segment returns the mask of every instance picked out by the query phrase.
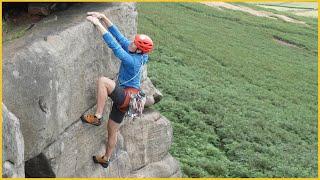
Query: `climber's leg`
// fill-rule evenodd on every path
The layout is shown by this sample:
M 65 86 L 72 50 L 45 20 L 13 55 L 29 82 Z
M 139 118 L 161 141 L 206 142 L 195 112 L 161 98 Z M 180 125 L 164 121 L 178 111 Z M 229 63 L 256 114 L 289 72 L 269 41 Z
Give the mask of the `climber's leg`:
M 123 88 L 117 85 L 116 84 L 111 93 L 110 93 L 107 88 L 107 93 L 112 100 L 113 104 L 111 112 L 109 116 L 109 120 L 107 124 L 107 130 L 108 136 L 106 144 L 106 151 L 104 155 L 102 156 L 93 156 L 93 159 L 95 163 L 97 163 L 101 164 L 104 168 L 108 167 L 109 164 L 109 160 L 115 148 L 117 141 L 117 133 L 119 129 L 120 125 L 120 124 L 123 120 L 125 115 L 125 112 L 120 111 L 119 109 L 125 101 L 126 97 L 126 94 Z
M 108 136 L 106 144 L 106 153 L 102 156 L 93 156 L 93 161 L 100 164 L 105 168 L 107 168 L 109 165 L 110 158 L 112 154 L 112 153 L 115 148 L 117 141 L 117 133 L 119 129 L 120 125 L 120 124 L 110 119 L 109 120 L 107 126 Z
M 106 160 L 109 160 L 116 145 L 117 141 L 117 133 L 119 129 L 120 125 L 121 124 L 117 123 L 111 119 L 109 119 L 107 126 L 108 136 L 106 144 L 106 152 L 105 154 Z
M 111 94 L 114 90 L 116 86 L 116 83 L 112 80 L 108 78 L 104 77 L 100 77 L 97 81 L 97 107 L 95 115 L 91 114 L 84 115 L 84 113 L 81 117 L 81 119 L 83 122 L 98 126 L 101 125 L 102 116 L 107 96 Z
M 102 116 L 106 100 L 107 96 L 111 94 L 115 88 L 116 84 L 114 81 L 108 78 L 104 77 L 100 77 L 97 81 L 97 107 L 95 115 L 99 118 Z

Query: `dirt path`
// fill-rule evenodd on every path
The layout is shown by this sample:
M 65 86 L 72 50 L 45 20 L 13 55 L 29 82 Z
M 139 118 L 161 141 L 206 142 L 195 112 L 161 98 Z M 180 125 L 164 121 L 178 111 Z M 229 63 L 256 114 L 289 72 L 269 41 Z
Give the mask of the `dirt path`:
M 318 14 L 317 9 L 306 9 L 296 8 L 292 8 L 277 6 L 266 5 L 262 4 L 263 5 L 256 5 L 264 8 L 276 9 L 274 10 L 289 12 L 299 16 L 303 16 L 307 17 L 318 18 Z
M 229 3 L 221 2 L 201 2 L 201 3 L 212 7 L 216 7 L 220 9 L 222 8 L 236 10 L 246 12 L 252 15 L 261 17 L 265 17 L 275 19 L 279 19 L 288 22 L 300 24 L 306 24 L 305 22 L 296 20 L 291 18 L 284 15 L 276 14 L 271 12 L 265 11 L 261 11 L 255 10 L 251 8 L 243 6 L 230 4 Z

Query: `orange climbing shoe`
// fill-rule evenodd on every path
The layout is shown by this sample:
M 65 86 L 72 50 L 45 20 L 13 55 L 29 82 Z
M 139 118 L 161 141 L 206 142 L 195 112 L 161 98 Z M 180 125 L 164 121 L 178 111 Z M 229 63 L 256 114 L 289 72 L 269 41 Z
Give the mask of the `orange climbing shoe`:
M 98 163 L 104 167 L 105 168 L 107 168 L 109 164 L 109 161 L 104 159 L 105 156 L 100 156 L 102 157 L 98 156 L 93 156 L 93 159 L 94 163 Z
M 82 115 L 81 118 L 82 122 L 88 123 L 96 126 L 100 126 L 101 124 L 102 116 L 99 120 L 95 115 L 89 114 L 87 115 Z

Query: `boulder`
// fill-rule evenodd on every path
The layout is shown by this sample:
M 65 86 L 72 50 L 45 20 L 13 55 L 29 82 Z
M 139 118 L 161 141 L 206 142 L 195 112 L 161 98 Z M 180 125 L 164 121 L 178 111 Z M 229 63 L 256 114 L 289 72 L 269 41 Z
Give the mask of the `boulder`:
M 12 178 L 19 177 L 25 177 L 24 162 L 24 140 L 21 132 L 20 127 L 19 119 L 7 109 L 7 108 L 2 102 L 2 114 L 3 118 L 2 141 L 3 141 L 2 154 L 3 177 L 8 177 Z
M 132 170 L 136 170 L 150 163 L 155 162 L 160 160 L 166 156 L 170 147 L 172 143 L 172 128 L 169 120 L 168 120 L 158 112 L 154 110 L 150 109 L 146 109 L 144 113 L 141 118 L 137 118 L 133 120 L 129 120 L 121 127 L 120 131 L 124 138 L 124 149 L 128 152 L 131 162 Z
M 129 176 L 131 172 L 130 159 L 127 152 L 125 151 L 117 150 L 114 154 L 112 158 L 108 168 L 104 169 L 101 165 L 90 162 L 88 166 L 86 166 L 75 174 L 74 173 L 74 177 L 88 178 L 93 177 L 100 178 L 105 177 L 103 178 L 110 177 L 117 177 L 121 178 L 125 177 L 129 177 Z
M 156 161 L 158 162 L 151 163 L 142 168 L 138 170 L 133 172 L 130 177 L 137 178 L 155 178 L 155 177 L 159 178 L 176 177 L 181 177 L 181 170 L 180 170 L 178 161 L 173 158 L 169 153 L 168 155 L 164 157 L 161 161 Z
M 106 121 L 110 112 L 111 100 L 109 100 L 107 104 L 103 115 L 104 119 L 100 126 L 94 126 L 89 124 L 83 123 L 80 119 L 70 126 L 60 135 L 59 135 L 58 139 L 51 144 L 43 150 L 43 153 L 48 160 L 51 167 L 56 177 L 71 177 L 75 174 L 77 174 L 85 168 L 85 166 L 89 166 L 90 169 L 93 165 L 92 156 L 96 154 L 101 154 L 105 152 L 105 147 L 107 136 L 106 125 Z M 120 134 L 120 137 L 118 141 L 118 150 L 124 145 Z M 93 113 L 96 108 L 96 105 L 89 110 L 84 113 Z
M 145 93 L 146 91 L 146 102 L 145 107 L 149 107 L 154 104 L 159 102 L 162 98 L 163 96 L 161 92 L 157 89 L 155 87 L 152 83 L 150 79 L 148 78 L 146 78 L 146 79 L 142 81 L 141 88 Z
M 136 34 L 136 21 L 137 13 L 134 3 L 85 3 L 81 4 L 76 4 L 65 11 L 51 15 L 57 17 L 55 21 L 50 21 L 50 23 L 45 19 L 37 24 L 25 37 L 15 40 L 4 45 L 3 53 L 3 100 L 8 107 L 20 120 L 22 132 L 26 142 L 25 149 L 25 161 L 40 154 L 42 150 L 57 139 L 60 134 L 66 130 L 70 125 L 79 120 L 80 115 L 89 107 L 94 106 L 96 99 L 96 81 L 100 76 L 115 77 L 118 71 L 120 61 L 116 59 L 111 51 L 104 42 L 101 36 L 92 24 L 85 19 L 87 11 L 97 11 L 105 13 L 119 28 L 124 35 L 131 38 Z

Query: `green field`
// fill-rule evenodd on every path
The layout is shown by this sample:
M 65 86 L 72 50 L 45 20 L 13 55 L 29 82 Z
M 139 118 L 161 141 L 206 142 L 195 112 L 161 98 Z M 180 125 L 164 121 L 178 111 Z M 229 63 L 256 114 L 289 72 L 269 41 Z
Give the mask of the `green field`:
M 308 26 L 285 22 L 271 19 L 252 16 L 242 12 L 229 10 L 223 11 L 197 3 L 138 3 L 138 32 L 150 35 L 154 40 L 156 48 L 149 58 L 148 73 L 155 86 L 163 92 L 164 98 L 154 107 L 171 120 L 174 132 L 174 140 L 170 153 L 179 160 L 185 177 L 317 177 L 317 34 L 317 19 L 298 18 L 307 22 Z M 275 41 L 274 36 L 295 46 L 294 47 L 284 45 Z

